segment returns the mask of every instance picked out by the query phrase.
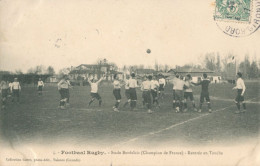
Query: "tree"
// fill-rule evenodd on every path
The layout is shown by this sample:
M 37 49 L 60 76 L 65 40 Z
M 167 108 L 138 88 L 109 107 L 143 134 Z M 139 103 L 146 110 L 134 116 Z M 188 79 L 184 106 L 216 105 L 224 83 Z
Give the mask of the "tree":
M 17 69 L 16 71 L 15 69 L 15 74 L 19 75 L 24 73 L 22 71 L 21 69 Z
M 205 67 L 210 70 L 215 71 L 216 69 L 216 62 L 215 53 L 208 53 L 205 55 L 204 64 L 205 62 Z
M 245 78 L 249 78 L 250 65 L 249 56 L 250 55 L 246 55 L 244 59 L 244 61 L 239 64 L 239 71 L 243 73 L 243 77 Z
M 47 69 L 47 74 L 50 75 L 54 75 L 55 73 L 55 71 L 53 67 L 51 66 L 50 65 Z
M 259 68 L 258 70 L 257 62 L 255 61 L 253 61 L 250 66 L 249 72 L 248 73 L 248 77 L 251 79 L 258 78 L 258 74 Z
M 38 66 L 31 68 L 27 71 L 27 73 L 32 74 L 37 74 L 38 75 L 46 73 L 45 72 L 45 67 L 42 65 L 38 65 Z
M 216 66 L 216 70 L 217 72 L 221 72 L 221 66 L 220 57 L 219 53 L 217 53 L 217 57 Z

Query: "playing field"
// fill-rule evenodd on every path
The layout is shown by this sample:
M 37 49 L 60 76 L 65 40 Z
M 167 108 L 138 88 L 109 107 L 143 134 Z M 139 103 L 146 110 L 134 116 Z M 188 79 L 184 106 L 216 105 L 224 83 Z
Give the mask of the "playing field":
M 103 105 L 99 108 L 96 100 L 90 108 L 87 103 L 90 99 L 90 87 L 86 86 L 82 87 L 76 86 L 70 91 L 71 96 L 70 101 L 71 107 L 65 110 L 58 109 L 59 99 L 60 97 L 56 87 L 48 86 L 44 88 L 43 96 L 38 97 L 36 87 L 22 87 L 21 100 L 20 104 L 9 102 L 7 110 L 1 110 L 1 121 L 2 135 L 6 142 L 10 141 L 14 143 L 18 141 L 26 143 L 44 144 L 64 141 L 68 141 L 73 145 L 78 145 L 85 144 L 104 147 L 128 146 L 154 147 L 172 145 L 200 145 L 235 144 L 242 141 L 258 140 L 259 136 L 259 124 L 260 120 L 259 111 L 260 104 L 259 83 L 255 82 L 246 82 L 247 89 L 245 96 L 247 103 L 247 113 L 234 114 L 236 107 L 233 100 L 237 92 L 231 89 L 235 85 L 227 84 L 211 84 L 210 89 L 211 102 L 213 112 L 209 114 L 205 103 L 202 113 L 192 112 L 191 110 L 185 113 L 175 113 L 172 109 L 172 94 L 171 85 L 166 86 L 166 93 L 160 109 L 153 109 L 154 114 L 147 114 L 146 109 L 142 108 L 141 90 L 138 90 L 138 110 L 134 111 L 130 111 L 130 107 L 122 108 L 123 103 L 126 101 L 123 88 L 121 92 L 123 98 L 120 107 L 120 112 L 114 112 L 112 108 L 115 101 L 112 91 L 112 85 L 101 85 L 99 92 L 103 100 Z M 200 87 L 195 87 L 194 92 L 197 107 L 199 100 Z M 188 102 L 189 109 L 192 104 Z

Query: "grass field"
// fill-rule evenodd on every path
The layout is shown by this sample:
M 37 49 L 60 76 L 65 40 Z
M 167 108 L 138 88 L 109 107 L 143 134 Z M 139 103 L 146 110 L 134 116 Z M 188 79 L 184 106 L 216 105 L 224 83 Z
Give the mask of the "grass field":
M 69 140 L 72 145 L 79 145 L 83 143 L 94 146 L 111 147 L 126 145 L 132 146 L 133 145 L 144 147 L 154 147 L 172 145 L 180 145 L 185 144 L 192 145 L 196 144 L 198 145 L 235 144 L 241 141 L 255 140 L 259 139 L 259 124 L 260 120 L 259 111 L 260 102 L 259 83 L 255 82 L 248 82 L 245 97 L 247 101 L 247 112 L 242 114 L 234 114 L 236 107 L 233 101 L 237 91 L 232 91 L 233 84 L 210 84 L 210 91 L 211 101 L 213 113 L 207 113 L 205 103 L 202 113 L 189 111 L 185 113 L 175 113 L 172 109 L 172 94 L 171 85 L 166 86 L 165 97 L 160 109 L 154 109 L 154 114 L 147 114 L 146 110 L 142 108 L 141 93 L 138 89 L 138 102 L 136 111 L 130 111 L 129 107 L 122 108 L 123 103 L 127 100 L 124 96 L 124 90 L 120 91 L 123 97 L 119 113 L 112 110 L 115 100 L 112 94 L 112 85 L 106 85 L 100 86 L 100 94 L 103 100 L 103 104 L 100 109 L 96 100 L 91 107 L 87 107 L 90 99 L 90 87 L 86 86 L 82 87 L 77 86 L 70 90 L 71 96 L 70 101 L 71 107 L 65 110 L 58 109 L 59 99 L 59 94 L 56 87 L 46 86 L 44 89 L 43 96 L 39 97 L 35 88 L 31 87 L 22 87 L 21 100 L 20 104 L 9 102 L 7 110 L 1 110 L 1 126 L 3 138 L 12 142 L 21 141 L 25 143 L 30 143 L 43 144 Z M 196 104 L 198 107 L 200 87 L 195 87 L 194 92 Z M 189 108 L 192 103 L 188 103 Z

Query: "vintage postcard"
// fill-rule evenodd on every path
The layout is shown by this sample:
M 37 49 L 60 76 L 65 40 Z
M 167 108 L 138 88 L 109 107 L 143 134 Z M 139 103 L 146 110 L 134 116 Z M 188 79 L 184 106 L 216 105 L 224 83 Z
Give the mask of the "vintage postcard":
M 0 162 L 0 166 L 171 166 L 260 166 L 260 108 L 260 0 L 85 0 L 0 0 Z

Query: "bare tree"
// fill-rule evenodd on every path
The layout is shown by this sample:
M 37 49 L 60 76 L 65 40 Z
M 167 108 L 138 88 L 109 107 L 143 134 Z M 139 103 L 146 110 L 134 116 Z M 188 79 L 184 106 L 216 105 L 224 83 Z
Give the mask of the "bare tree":
M 55 71 L 53 67 L 51 66 L 50 65 L 47 69 L 47 72 L 45 72 L 49 75 L 54 75 L 55 73 Z

